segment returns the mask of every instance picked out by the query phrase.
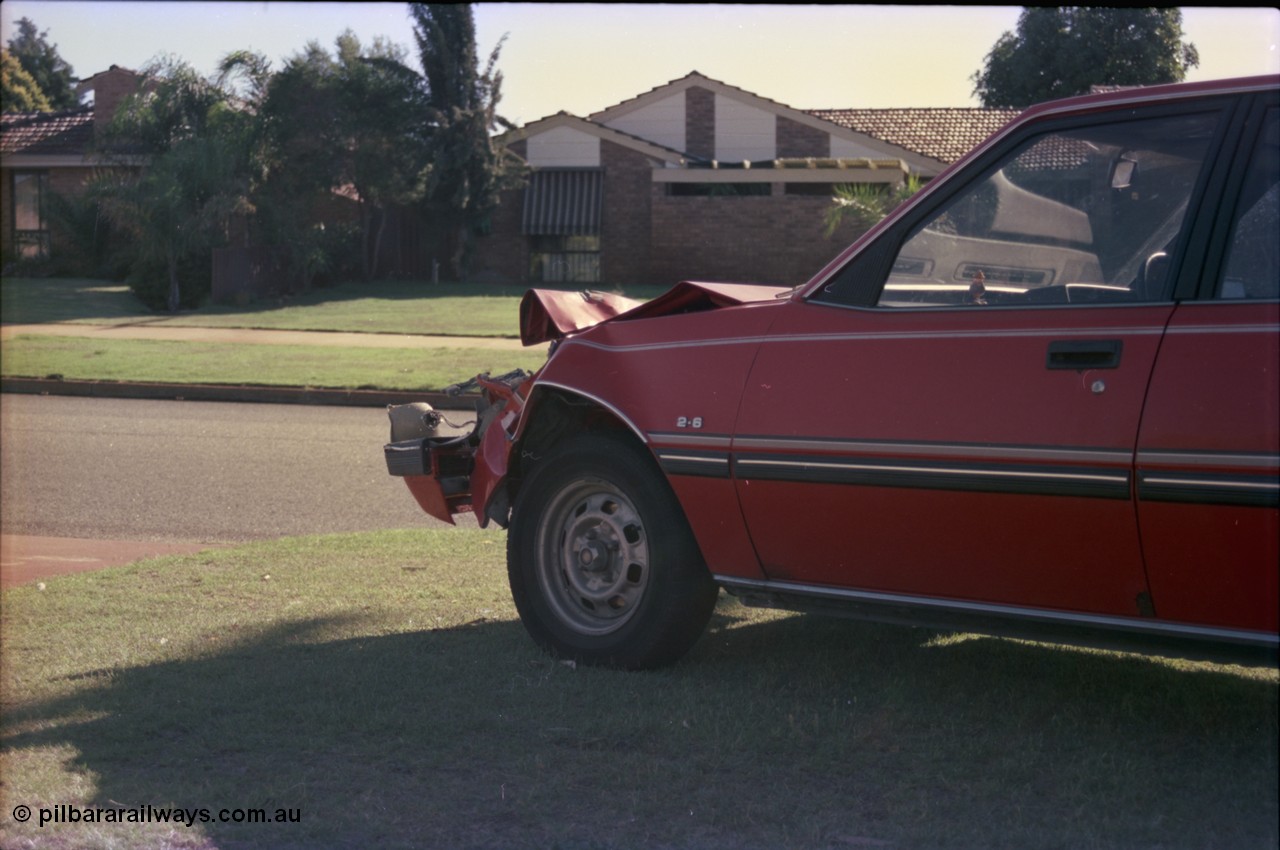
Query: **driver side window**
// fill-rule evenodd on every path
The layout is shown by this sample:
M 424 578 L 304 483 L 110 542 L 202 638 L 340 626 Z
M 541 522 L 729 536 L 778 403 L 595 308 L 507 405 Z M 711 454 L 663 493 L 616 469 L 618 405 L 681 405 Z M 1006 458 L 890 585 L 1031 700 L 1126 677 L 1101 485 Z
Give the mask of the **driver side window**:
M 908 234 L 892 265 L 876 305 L 895 308 L 1149 301 L 1164 297 L 1168 264 L 1218 118 L 1214 113 L 1123 121 L 1040 135 L 1022 145 L 976 183 L 967 186 Z

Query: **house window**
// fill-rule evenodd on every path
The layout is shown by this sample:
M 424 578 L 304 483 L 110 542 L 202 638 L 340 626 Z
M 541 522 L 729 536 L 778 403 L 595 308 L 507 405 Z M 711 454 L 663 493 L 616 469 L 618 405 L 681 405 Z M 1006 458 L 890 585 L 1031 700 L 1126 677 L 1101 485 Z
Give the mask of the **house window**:
M 785 188 L 785 194 L 789 196 L 817 196 L 830 198 L 834 195 L 837 184 L 831 183 L 786 183 Z M 888 184 L 875 184 L 887 186 Z
M 48 189 L 48 176 L 46 172 L 14 172 L 12 178 L 13 228 L 14 244 L 17 254 L 23 258 L 45 258 L 49 256 L 49 234 L 44 214 L 45 199 Z
M 543 282 L 592 283 L 600 282 L 601 225 L 603 193 L 603 170 L 593 169 L 546 169 L 534 171 L 525 192 L 522 231 L 530 240 L 530 280 Z
M 530 276 L 532 280 L 544 282 L 595 283 L 600 282 L 600 236 L 534 236 L 532 240 L 531 269 Z

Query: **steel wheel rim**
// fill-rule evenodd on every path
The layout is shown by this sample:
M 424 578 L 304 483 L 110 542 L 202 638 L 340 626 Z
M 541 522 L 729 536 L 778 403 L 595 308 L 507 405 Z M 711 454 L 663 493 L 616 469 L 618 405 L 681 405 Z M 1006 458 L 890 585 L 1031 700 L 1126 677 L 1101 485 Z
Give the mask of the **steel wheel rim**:
M 535 568 L 543 595 L 558 620 L 582 635 L 604 635 L 621 628 L 635 615 L 649 582 L 649 549 L 644 525 L 633 503 L 617 487 L 601 479 L 585 478 L 569 483 L 554 496 L 547 507 L 538 533 Z

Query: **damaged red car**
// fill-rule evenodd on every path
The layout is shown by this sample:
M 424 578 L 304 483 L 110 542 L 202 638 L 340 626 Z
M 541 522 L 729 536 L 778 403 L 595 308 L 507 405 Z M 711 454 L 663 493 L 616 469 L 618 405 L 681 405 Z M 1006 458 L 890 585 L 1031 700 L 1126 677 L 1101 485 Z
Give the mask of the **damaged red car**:
M 508 528 L 508 572 L 519 615 L 535 641 L 556 654 L 590 663 L 642 669 L 674 662 L 696 642 L 722 589 L 751 604 L 846 614 L 884 621 L 1193 656 L 1244 653 L 1276 660 L 1280 562 L 1280 149 L 1276 77 L 1127 90 L 1030 108 L 797 288 L 687 282 L 644 304 L 604 294 L 532 291 L 521 304 L 523 342 L 553 342 L 538 373 L 476 378 L 484 399 L 474 427 L 453 430 L 425 403 L 395 408 L 387 461 L 427 513 L 447 521 L 462 511 Z

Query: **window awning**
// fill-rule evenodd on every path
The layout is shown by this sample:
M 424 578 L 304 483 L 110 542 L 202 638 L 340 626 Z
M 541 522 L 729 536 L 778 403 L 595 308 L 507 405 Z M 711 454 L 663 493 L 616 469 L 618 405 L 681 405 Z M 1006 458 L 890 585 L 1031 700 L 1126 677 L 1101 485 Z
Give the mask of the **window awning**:
M 524 235 L 599 235 L 600 230 L 603 171 L 599 169 L 550 169 L 533 171 L 525 191 L 522 230 Z

